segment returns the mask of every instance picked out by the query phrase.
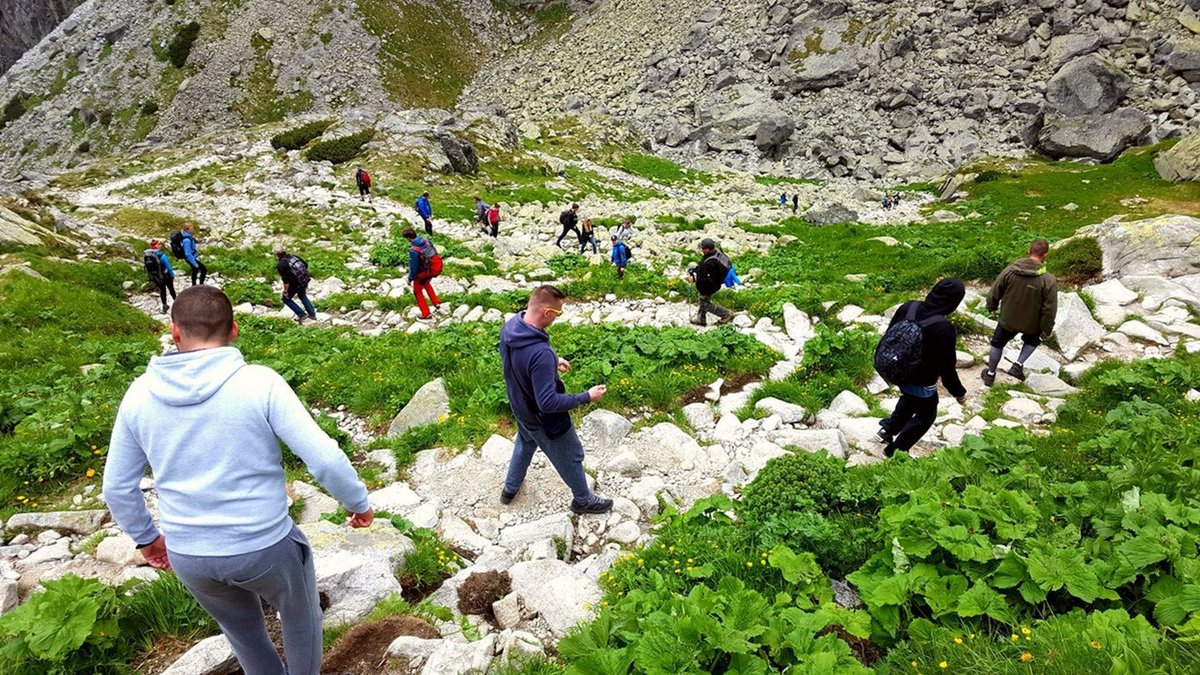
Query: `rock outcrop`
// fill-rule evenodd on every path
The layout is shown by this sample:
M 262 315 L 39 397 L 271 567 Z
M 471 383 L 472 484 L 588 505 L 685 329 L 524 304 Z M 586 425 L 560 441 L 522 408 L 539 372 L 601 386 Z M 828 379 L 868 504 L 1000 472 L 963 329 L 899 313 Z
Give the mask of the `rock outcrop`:
M 47 34 L 68 17 L 84 0 L 9 0 L 4 7 L 0 9 L 0 74 L 5 71 L 18 60 L 25 51 L 34 46 Z

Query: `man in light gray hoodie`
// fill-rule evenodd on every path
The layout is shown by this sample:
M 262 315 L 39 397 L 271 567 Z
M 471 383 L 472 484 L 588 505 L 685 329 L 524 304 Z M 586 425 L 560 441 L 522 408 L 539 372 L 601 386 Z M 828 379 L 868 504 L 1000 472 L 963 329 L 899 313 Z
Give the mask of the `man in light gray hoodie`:
M 312 474 L 352 515 L 350 527 L 369 527 L 373 518 L 365 487 L 336 443 L 322 432 L 285 380 L 269 367 L 246 364 L 239 350 L 229 345 L 238 336 L 229 299 L 217 288 L 198 284 L 182 292 L 172 308 L 171 334 L 180 351 L 152 358 L 146 372 L 132 383 L 117 413 L 104 474 L 103 494 L 118 525 L 132 538 L 152 567 L 175 570 L 180 580 L 221 626 L 245 672 L 251 675 L 318 675 L 321 666 L 322 629 L 312 550 L 289 516 L 279 441 L 283 441 L 305 463 Z M 265 600 L 280 613 L 287 668 L 280 660 L 266 630 L 260 600 Z M 156 480 L 162 533 L 155 527 L 138 484 L 148 464 Z

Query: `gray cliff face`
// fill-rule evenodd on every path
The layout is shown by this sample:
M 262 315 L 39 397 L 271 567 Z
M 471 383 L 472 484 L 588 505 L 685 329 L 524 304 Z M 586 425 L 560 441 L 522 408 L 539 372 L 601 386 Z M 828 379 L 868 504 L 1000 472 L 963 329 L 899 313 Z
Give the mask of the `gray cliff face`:
M 5 0 L 0 6 L 0 73 L 6 71 L 27 50 L 35 45 L 47 34 L 67 17 L 83 0 Z

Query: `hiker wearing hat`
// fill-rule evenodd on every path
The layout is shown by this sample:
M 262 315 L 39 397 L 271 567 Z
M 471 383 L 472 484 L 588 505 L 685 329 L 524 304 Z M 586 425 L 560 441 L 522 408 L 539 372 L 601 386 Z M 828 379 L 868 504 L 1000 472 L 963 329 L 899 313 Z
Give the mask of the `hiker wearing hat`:
M 727 309 L 711 302 L 712 296 L 721 289 L 732 264 L 727 256 L 715 247 L 715 242 L 710 238 L 705 238 L 700 243 L 699 247 L 704 257 L 697 266 L 688 270 L 689 276 L 696 287 L 699 295 L 698 315 L 691 320 L 692 325 L 707 326 L 706 315 L 710 312 L 719 317 L 718 324 L 723 324 L 731 322 L 734 315 Z
M 611 240 L 612 245 L 611 258 L 612 263 L 616 266 L 618 279 L 622 279 L 631 256 L 629 248 L 625 243 L 619 239 L 617 235 L 612 235 Z

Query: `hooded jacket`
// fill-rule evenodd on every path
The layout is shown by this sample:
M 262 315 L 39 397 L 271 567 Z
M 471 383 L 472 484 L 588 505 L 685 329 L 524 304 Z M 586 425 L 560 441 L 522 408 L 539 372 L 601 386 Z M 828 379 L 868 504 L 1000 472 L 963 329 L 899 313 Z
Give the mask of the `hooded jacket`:
M 727 256 L 718 249 L 714 249 L 713 253 L 705 256 L 701 262 L 695 269 L 695 283 L 698 293 L 708 296 L 714 294 L 722 288 L 726 277 L 732 264 Z
M 1054 327 L 1057 311 L 1057 282 L 1055 277 L 1046 271 L 1044 264 L 1027 257 L 1010 264 L 995 281 L 986 299 L 987 310 L 992 313 L 999 307 L 1000 311 L 999 324 L 1007 330 L 1023 334 L 1034 334 L 1049 335 Z
M 922 338 L 922 356 L 920 365 L 915 374 L 913 384 L 927 387 L 935 385 L 940 377 L 943 384 L 952 396 L 959 399 L 967 393 L 957 374 L 956 363 L 956 331 L 949 321 L 935 321 L 923 327 Z M 916 302 L 918 306 L 914 319 L 918 322 L 936 315 L 947 317 L 955 311 L 965 296 L 965 287 L 961 279 L 947 278 L 938 282 L 923 301 L 910 301 L 901 305 L 894 314 L 889 327 L 904 319 L 911 306 Z
M 416 209 L 421 217 L 425 219 L 431 218 L 432 214 L 432 207 L 428 198 L 423 195 L 416 200 Z
M 501 332 L 499 347 L 507 393 L 512 411 L 520 423 L 528 428 L 543 428 L 552 439 L 567 432 L 573 425 L 568 411 L 591 401 L 588 393 L 567 394 L 557 370 L 557 356 L 551 346 L 548 332 L 524 322 L 525 310 L 506 322 Z
M 628 246 L 622 241 L 618 240 L 612 247 L 611 255 L 611 259 L 614 265 L 618 267 L 626 267 L 630 259 L 630 252 Z
M 104 473 L 103 494 L 117 524 L 139 545 L 148 544 L 158 536 L 139 485 L 148 463 L 152 470 L 159 499 L 160 522 L 169 551 L 194 556 L 230 556 L 262 550 L 282 540 L 294 526 L 288 514 L 285 473 L 281 463 L 281 440 L 305 463 L 314 477 L 350 512 L 363 513 L 369 508 L 366 489 L 338 445 L 321 430 L 284 379 L 269 367 L 246 364 L 239 350 L 231 346 L 154 356 L 145 373 L 133 382 L 118 409 Z
M 437 251 L 433 247 L 432 243 L 423 237 L 416 237 L 410 243 L 408 273 L 408 282 L 416 281 L 420 277 L 430 277 L 427 269 L 422 269 L 422 253 L 428 245 L 430 249 L 429 256 L 437 255 Z
M 194 236 L 191 232 L 182 232 L 182 246 L 186 262 L 192 267 L 198 267 L 198 252 Z

